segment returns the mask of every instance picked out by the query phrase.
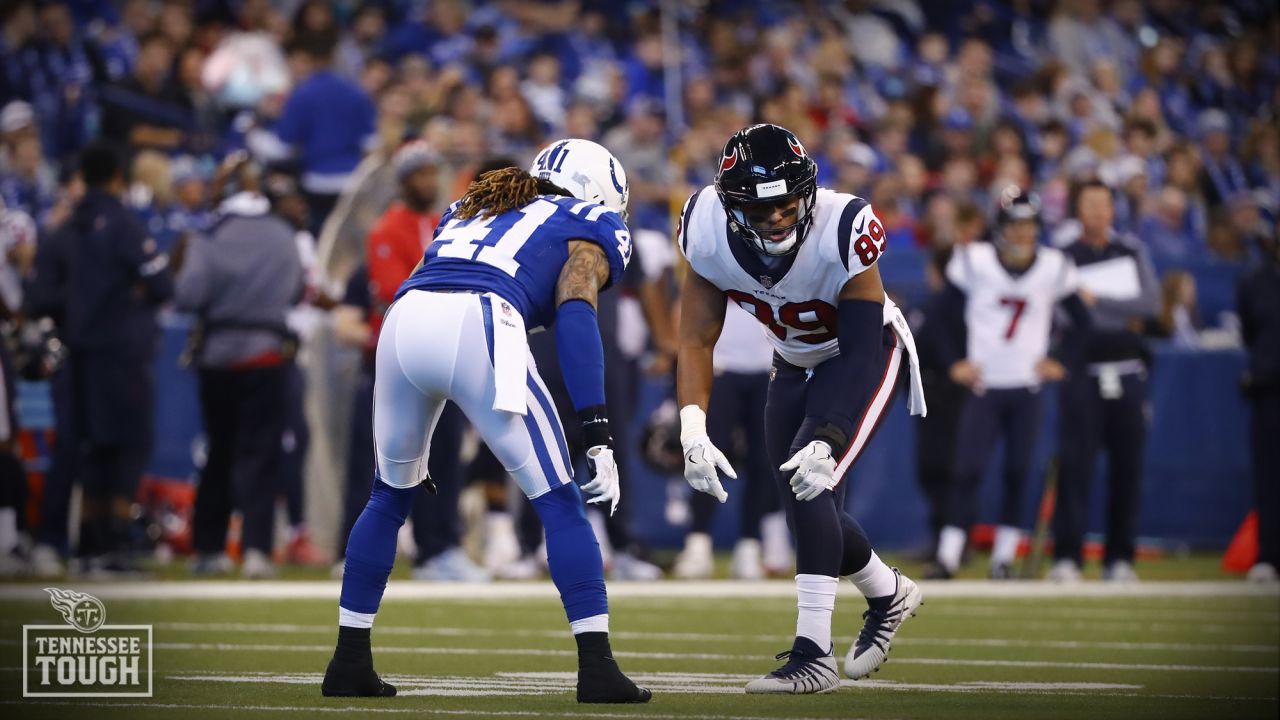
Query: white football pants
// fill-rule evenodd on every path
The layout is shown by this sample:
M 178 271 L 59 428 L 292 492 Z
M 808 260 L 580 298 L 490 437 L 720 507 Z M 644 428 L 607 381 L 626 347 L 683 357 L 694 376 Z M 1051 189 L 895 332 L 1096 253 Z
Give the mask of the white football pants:
M 487 298 L 474 293 L 447 293 L 412 290 L 395 302 L 385 317 L 377 347 L 373 421 L 377 465 L 382 481 L 397 488 L 413 487 L 425 478 L 431 433 L 447 399 L 458 405 L 502 464 L 531 499 L 573 480 L 567 447 L 557 413 L 527 347 L 527 412 L 524 416 L 492 409 L 496 392 L 492 358 L 493 339 L 485 321 Z

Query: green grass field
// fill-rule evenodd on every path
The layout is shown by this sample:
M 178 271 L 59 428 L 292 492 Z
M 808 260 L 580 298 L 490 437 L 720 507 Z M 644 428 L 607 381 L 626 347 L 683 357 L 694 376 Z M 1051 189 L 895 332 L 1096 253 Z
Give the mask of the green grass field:
M 652 703 L 641 707 L 579 706 L 573 700 L 575 648 L 549 583 L 488 586 L 477 599 L 461 588 L 393 581 L 373 634 L 378 670 L 401 689 L 397 698 L 361 701 L 324 699 L 317 688 L 335 636 L 337 583 L 154 583 L 112 586 L 56 583 L 96 594 L 106 603 L 108 624 L 154 624 L 154 697 L 135 699 L 22 699 L 21 624 L 62 622 L 37 585 L 9 586 L 0 598 L 0 712 L 6 718 L 238 718 L 317 715 L 455 717 L 842 718 L 1275 718 L 1280 694 L 1280 596 L 1237 584 L 1149 583 L 1118 595 L 1096 582 L 1068 594 L 1038 583 L 925 585 L 926 605 L 901 631 L 890 660 L 873 681 L 847 682 L 838 693 L 820 696 L 778 697 L 746 696 L 741 689 L 746 680 L 774 668 L 773 654 L 788 648 L 795 617 L 788 582 L 611 585 L 614 649 L 622 668 L 655 691 Z M 861 600 L 846 584 L 837 611 L 837 654 L 843 654 L 860 624 Z

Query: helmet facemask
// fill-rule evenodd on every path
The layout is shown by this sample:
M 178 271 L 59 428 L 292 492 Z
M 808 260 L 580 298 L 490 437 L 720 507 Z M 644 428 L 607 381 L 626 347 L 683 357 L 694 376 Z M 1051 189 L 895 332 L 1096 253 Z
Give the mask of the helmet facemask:
M 722 194 L 722 199 L 731 229 L 756 251 L 767 256 L 780 257 L 795 253 L 805 238 L 811 225 L 816 197 L 816 184 L 810 183 L 794 192 L 781 196 L 764 200 L 751 199 L 747 200 Z M 768 218 L 774 214 L 780 205 L 789 205 L 792 200 L 796 201 L 792 223 L 774 227 L 767 226 Z M 783 211 L 785 223 L 790 212 L 789 208 Z

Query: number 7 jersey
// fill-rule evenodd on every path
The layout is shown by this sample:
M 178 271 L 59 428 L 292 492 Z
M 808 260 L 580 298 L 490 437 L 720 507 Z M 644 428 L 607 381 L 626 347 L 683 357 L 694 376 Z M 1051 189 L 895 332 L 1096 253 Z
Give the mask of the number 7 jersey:
M 729 229 L 727 217 L 714 186 L 707 186 L 690 197 L 683 208 L 677 238 L 680 248 L 695 273 L 722 290 L 730 301 L 738 304 L 765 326 L 765 334 L 783 360 L 800 367 L 811 368 L 839 353 L 837 334 L 837 307 L 841 290 L 849 280 L 873 265 L 885 249 L 885 231 L 866 199 L 820 187 L 817 191 L 812 226 L 795 254 L 769 263 Z M 886 323 L 895 306 L 886 298 Z

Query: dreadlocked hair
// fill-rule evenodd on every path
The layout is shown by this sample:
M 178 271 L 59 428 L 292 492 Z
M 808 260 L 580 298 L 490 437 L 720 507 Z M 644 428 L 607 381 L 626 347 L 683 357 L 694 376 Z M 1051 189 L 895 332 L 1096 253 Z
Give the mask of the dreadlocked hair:
M 485 172 L 471 182 L 452 216 L 459 219 L 467 219 L 485 215 L 494 216 L 522 208 L 540 195 L 570 195 L 565 190 L 546 180 L 535 177 L 520 168 L 508 167 Z

